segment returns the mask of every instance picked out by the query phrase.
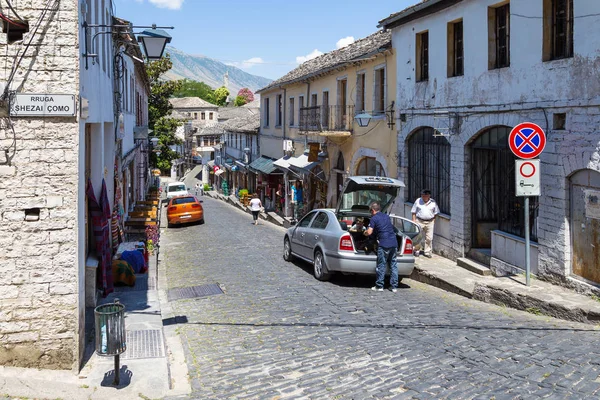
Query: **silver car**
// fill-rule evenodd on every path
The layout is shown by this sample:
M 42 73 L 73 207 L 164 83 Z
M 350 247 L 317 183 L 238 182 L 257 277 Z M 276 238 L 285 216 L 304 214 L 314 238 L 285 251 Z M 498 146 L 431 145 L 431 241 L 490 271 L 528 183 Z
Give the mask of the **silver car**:
M 284 239 L 284 260 L 289 261 L 296 257 L 313 264 L 315 277 L 319 280 L 327 280 L 335 272 L 375 275 L 377 255 L 373 245 L 373 238 L 364 236 L 360 227 L 356 229 L 355 222 L 362 219 L 366 230 L 370 216 L 369 205 L 374 201 L 381 203 L 381 212 L 387 213 L 398 194 L 398 190 L 405 186 L 400 180 L 384 177 L 355 176 L 347 179 L 336 209 L 318 209 L 312 210 L 286 232 Z M 413 241 L 418 242 L 421 238 L 421 230 L 418 224 L 398 216 L 390 215 L 397 232 L 398 245 L 397 258 L 399 279 L 410 276 L 414 268 Z

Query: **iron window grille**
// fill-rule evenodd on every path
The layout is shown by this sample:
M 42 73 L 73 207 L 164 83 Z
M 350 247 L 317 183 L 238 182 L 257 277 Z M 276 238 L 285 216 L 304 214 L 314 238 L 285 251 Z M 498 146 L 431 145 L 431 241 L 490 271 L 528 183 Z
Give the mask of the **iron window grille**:
M 454 45 L 454 76 L 462 76 L 464 73 L 464 58 L 463 35 L 463 21 L 459 21 L 454 24 L 454 29 L 453 31 L 454 35 L 453 39 Z
M 428 72 L 428 63 L 429 59 L 428 54 L 429 54 L 428 49 L 428 32 L 424 32 L 418 35 L 420 42 L 420 55 L 419 53 L 420 61 L 420 66 L 419 73 L 420 71 L 419 81 L 427 81 L 429 77 Z
M 408 140 L 408 196 L 407 201 L 413 201 L 421 196 L 420 194 L 423 189 L 428 189 L 432 191 L 432 197 L 436 201 L 441 212 L 445 214 L 450 214 L 450 188 L 451 184 L 450 175 L 451 162 L 450 164 L 451 145 L 444 136 L 434 136 L 434 129 L 430 127 L 425 127 L 419 129 L 410 136 Z
M 495 68 L 501 68 L 508 67 L 510 64 L 510 4 L 506 4 L 495 9 L 496 15 L 495 22 L 496 20 L 496 61 Z
M 573 0 L 553 0 L 552 5 L 552 59 L 559 59 L 568 58 L 573 56 Z
M 473 153 L 472 160 L 473 203 L 474 215 L 473 221 L 474 231 L 477 223 L 497 222 L 499 230 L 521 237 L 525 237 L 524 226 L 524 197 L 517 197 L 515 185 L 515 157 L 508 147 L 508 136 L 510 132 L 510 127 L 499 126 L 489 129 L 481 134 L 472 144 Z M 531 240 L 536 241 L 537 235 L 538 197 L 530 197 L 530 230 Z

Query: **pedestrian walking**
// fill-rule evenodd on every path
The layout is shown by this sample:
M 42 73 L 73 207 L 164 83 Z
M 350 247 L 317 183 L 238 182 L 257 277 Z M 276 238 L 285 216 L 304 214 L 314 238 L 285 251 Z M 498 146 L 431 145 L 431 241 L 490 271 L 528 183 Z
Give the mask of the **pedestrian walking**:
M 195 185 L 195 192 L 196 196 L 199 196 L 200 192 L 200 184 L 197 182 Z
M 434 231 L 435 220 L 440 211 L 438 205 L 431 197 L 431 191 L 425 188 L 421 193 L 421 197 L 414 202 L 411 212 L 413 221 L 419 224 L 424 235 L 421 240 L 421 243 L 416 244 L 415 249 L 415 255 L 418 256 L 420 249 L 424 249 L 424 256 L 431 258 L 432 254 L 432 243 Z M 425 242 L 423 247 L 423 241 Z
M 303 206 L 303 191 L 302 182 L 300 181 L 296 181 L 293 191 L 294 203 L 294 218 L 296 221 L 298 220 L 300 215 L 299 216 L 300 211 Z
M 262 208 L 262 204 L 256 193 L 254 193 L 251 200 L 250 201 L 250 209 L 252 213 L 254 222 L 254 225 L 258 225 L 258 217 L 260 212 Z
M 397 293 L 398 279 L 398 271 L 396 257 L 398 244 L 395 230 L 393 225 L 389 216 L 380 212 L 381 206 L 379 202 L 372 202 L 370 205 L 371 218 L 367 229 L 364 233 L 365 237 L 374 234 L 378 243 L 377 253 L 376 282 L 372 290 L 377 291 L 383 291 L 386 270 L 388 265 L 390 269 L 390 289 L 393 293 Z

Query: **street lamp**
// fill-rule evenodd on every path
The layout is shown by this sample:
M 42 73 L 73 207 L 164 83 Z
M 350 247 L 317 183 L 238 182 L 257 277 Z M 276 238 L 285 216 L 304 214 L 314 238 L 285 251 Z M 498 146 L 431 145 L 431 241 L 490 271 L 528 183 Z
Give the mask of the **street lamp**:
M 367 127 L 372 117 L 370 114 L 366 113 L 362 113 L 355 116 L 355 119 L 360 127 Z
M 150 142 L 151 142 L 153 147 L 156 147 L 157 143 L 158 143 L 159 139 L 158 137 L 152 137 L 151 139 L 150 137 Z
M 142 44 L 146 57 L 150 60 L 156 60 L 162 58 L 166 44 L 171 42 L 172 37 L 165 31 L 160 29 L 156 29 L 156 25 L 153 25 L 153 28 L 149 30 L 145 30 L 138 35 L 138 39 Z

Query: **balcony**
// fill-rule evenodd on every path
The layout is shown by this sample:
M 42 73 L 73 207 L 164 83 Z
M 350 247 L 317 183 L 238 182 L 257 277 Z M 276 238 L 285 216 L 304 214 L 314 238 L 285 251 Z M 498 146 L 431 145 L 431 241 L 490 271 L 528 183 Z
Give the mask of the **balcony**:
M 353 130 L 354 110 L 354 106 L 322 106 L 304 107 L 300 109 L 300 122 L 299 127 L 300 133 L 309 135 L 314 134 L 322 136 L 350 136 Z

